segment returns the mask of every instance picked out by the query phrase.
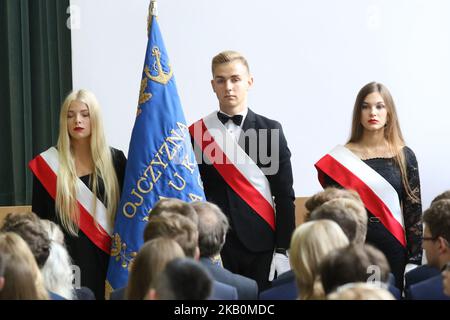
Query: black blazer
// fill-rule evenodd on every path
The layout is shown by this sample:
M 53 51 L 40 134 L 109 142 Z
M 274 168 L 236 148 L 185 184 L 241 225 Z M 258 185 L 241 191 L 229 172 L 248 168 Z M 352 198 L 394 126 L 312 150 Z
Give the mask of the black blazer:
M 259 252 L 271 250 L 275 247 L 288 249 L 291 235 L 295 227 L 295 194 L 293 188 L 293 179 L 290 159 L 291 155 L 280 123 L 257 114 L 249 109 L 243 124 L 239 144 L 260 168 L 268 168 L 274 165 L 279 167 L 275 174 L 267 175 L 275 205 L 276 215 L 276 231 L 274 232 L 268 224 L 230 187 L 212 165 L 206 163 L 201 159 L 197 158 L 207 200 L 218 205 L 229 218 L 231 229 L 243 245 L 252 252 Z M 250 134 L 251 129 L 256 129 L 257 136 L 256 155 L 249 152 L 251 148 L 255 148 L 254 142 L 250 144 L 244 133 Z M 267 151 L 261 150 L 262 155 L 259 154 L 261 143 L 264 142 L 258 134 L 260 129 L 267 129 Z M 279 129 L 279 140 L 271 146 L 272 133 L 270 129 Z M 275 153 L 277 145 L 279 154 L 278 160 L 268 164 L 265 159 Z M 195 156 L 199 156 L 198 151 Z
M 414 300 L 450 300 L 450 297 L 444 293 L 443 284 L 443 278 L 441 273 L 437 275 L 420 282 L 411 285 L 406 291 L 406 295 L 407 299 Z
M 258 300 L 258 287 L 256 281 L 241 275 L 233 273 L 230 271 L 213 263 L 210 259 L 206 258 L 200 258 L 200 262 L 208 271 L 215 280 L 229 285 L 235 287 L 237 290 L 239 300 Z
M 440 274 L 440 270 L 434 267 L 427 265 L 421 265 L 405 274 L 405 289 L 408 289 L 410 286 L 431 278 Z

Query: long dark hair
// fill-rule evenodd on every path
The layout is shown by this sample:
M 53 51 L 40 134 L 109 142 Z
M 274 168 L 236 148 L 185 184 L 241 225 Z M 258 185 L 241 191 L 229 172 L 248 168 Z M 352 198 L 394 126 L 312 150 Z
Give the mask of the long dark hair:
M 359 142 L 362 137 L 364 129 L 361 123 L 361 116 L 364 99 L 371 93 L 376 92 L 380 94 L 384 101 L 387 114 L 387 121 L 384 130 L 384 136 L 390 149 L 391 153 L 395 155 L 394 159 L 400 169 L 402 179 L 402 183 L 406 192 L 407 196 L 415 202 L 420 200 L 410 187 L 408 181 L 405 155 L 402 149 L 405 145 L 405 144 L 399 123 L 395 104 L 391 94 L 385 85 L 377 82 L 370 82 L 361 88 L 356 98 L 353 113 L 351 133 L 348 142 L 355 143 Z

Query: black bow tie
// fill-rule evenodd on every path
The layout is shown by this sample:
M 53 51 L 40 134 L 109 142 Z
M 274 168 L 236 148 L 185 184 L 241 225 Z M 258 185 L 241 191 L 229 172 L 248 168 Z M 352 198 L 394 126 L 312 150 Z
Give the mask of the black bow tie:
M 231 120 L 237 125 L 240 126 L 242 122 L 244 116 L 240 115 L 229 116 L 223 113 L 219 112 L 217 114 L 219 120 L 224 124 Z

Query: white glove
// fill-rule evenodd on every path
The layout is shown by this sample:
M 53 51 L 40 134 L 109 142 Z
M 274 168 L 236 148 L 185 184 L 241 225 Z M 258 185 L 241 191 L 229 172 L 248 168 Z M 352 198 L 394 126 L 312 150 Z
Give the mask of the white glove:
M 290 270 L 291 268 L 289 261 L 289 259 L 287 255 L 280 253 L 274 253 L 273 258 L 271 264 L 269 276 L 269 281 L 273 281 L 275 274 L 276 271 L 278 275 L 282 275 L 281 274 Z
M 408 263 L 405 268 L 404 274 L 408 273 L 409 272 L 417 267 L 418 267 L 418 265 L 410 263 Z

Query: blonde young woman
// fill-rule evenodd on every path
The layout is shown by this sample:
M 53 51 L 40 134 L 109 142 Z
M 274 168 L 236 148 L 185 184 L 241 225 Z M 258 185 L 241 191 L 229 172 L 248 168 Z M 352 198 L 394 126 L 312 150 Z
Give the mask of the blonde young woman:
M 17 234 L 10 232 L 0 233 L 0 254 L 5 258 L 4 285 L 0 292 L 0 300 L 46 300 L 50 298 L 45 288 L 43 278 L 35 259 L 31 251 L 25 241 Z
M 69 94 L 63 103 L 60 114 L 60 127 L 57 145 L 38 155 L 29 165 L 34 175 L 32 209 L 42 218 L 50 220 L 60 225 L 64 233 L 68 251 L 74 262 L 81 270 L 81 285 L 90 288 L 98 299 L 104 299 L 104 291 L 111 237 L 125 171 L 126 159 L 123 152 L 108 146 L 104 134 L 99 104 L 94 94 L 86 90 L 78 90 Z
M 368 212 L 368 223 L 367 242 L 381 250 L 387 257 L 398 288 L 403 289 L 403 277 L 405 270 L 421 264 L 422 256 L 422 236 L 420 183 L 417 160 L 413 151 L 406 146 L 402 135 L 394 102 L 389 90 L 382 83 L 372 82 L 363 87 L 359 92 L 354 105 L 351 135 L 345 146 L 337 146 L 315 164 L 319 174 L 319 180 L 324 187 L 337 186 L 354 190 L 358 192 Z
M 296 278 L 296 281 L 299 292 L 299 299 L 303 300 L 320 299 L 324 299 L 325 295 L 319 278 L 320 272 L 319 268 L 320 264 L 327 254 L 334 250 L 345 247 L 349 244 L 349 240 L 337 223 L 330 220 L 317 220 L 304 223 L 296 228 L 292 236 L 290 247 L 290 254 L 289 259 Z

